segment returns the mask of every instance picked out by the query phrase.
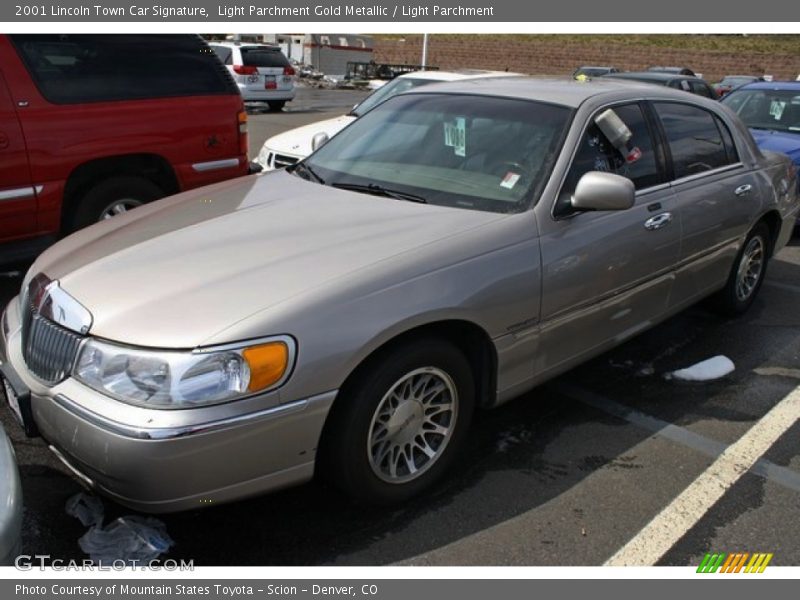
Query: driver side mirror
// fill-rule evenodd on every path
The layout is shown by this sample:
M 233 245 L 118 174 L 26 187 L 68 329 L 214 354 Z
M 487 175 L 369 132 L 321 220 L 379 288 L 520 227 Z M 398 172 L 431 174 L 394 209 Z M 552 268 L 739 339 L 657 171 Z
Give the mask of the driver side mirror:
M 611 173 L 595 171 L 591 171 L 584 174 L 578 182 L 571 200 L 572 207 L 577 210 L 608 211 L 628 209 L 633 206 L 635 199 L 635 186 L 630 179 Z

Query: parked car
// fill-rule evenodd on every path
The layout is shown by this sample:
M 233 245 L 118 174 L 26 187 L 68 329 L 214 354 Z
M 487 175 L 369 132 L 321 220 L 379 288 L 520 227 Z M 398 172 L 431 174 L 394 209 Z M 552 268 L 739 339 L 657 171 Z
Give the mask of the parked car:
M 687 67 L 673 66 L 652 66 L 647 69 L 647 71 L 652 72 L 660 72 L 686 76 L 695 77 L 696 73 L 691 69 Z
M 90 35 L 76 34 L 44 35 L 0 35 L 0 262 L 34 256 L 60 235 L 123 212 L 157 198 L 248 173 L 246 116 L 238 90 L 214 54 L 199 37 L 190 35 Z
M 348 114 L 299 127 L 274 136 L 265 141 L 255 162 L 262 166 L 264 170 L 272 170 L 292 165 L 312 152 L 314 136 L 324 134 L 324 138 L 330 138 L 359 117 L 386 99 L 402 92 L 421 86 L 437 82 L 494 77 L 520 76 L 520 73 L 468 69 L 452 71 L 418 71 L 400 75 L 379 88 L 354 107 Z
M 294 83 L 295 69 L 278 46 L 263 44 L 250 44 L 226 42 L 211 42 L 210 46 L 231 73 L 245 102 L 267 103 L 271 110 L 278 111 L 283 109 L 287 101 L 291 101 L 296 96 Z
M 12 566 L 15 558 L 21 553 L 21 535 L 23 512 L 23 501 L 21 484 L 14 450 L 1 424 L 0 427 L 0 566 Z
M 647 72 L 627 72 L 612 74 L 605 76 L 611 78 L 632 80 L 659 85 L 681 90 L 702 96 L 708 98 L 717 99 L 717 95 L 713 88 L 704 80 L 693 76 L 669 73 L 667 72 L 645 71 Z
M 739 117 L 749 128 L 759 147 L 764 150 L 786 153 L 796 166 L 800 169 L 800 82 L 757 82 L 740 87 L 727 95 L 721 102 L 737 113 Z
M 325 476 L 359 501 L 394 504 L 424 491 L 443 475 L 464 444 L 474 408 L 497 406 L 711 295 L 726 314 L 742 314 L 755 300 L 771 255 L 786 245 L 799 205 L 792 164 L 785 155 L 759 152 L 745 126 L 720 103 L 660 87 L 603 80 L 586 82 L 507 78 L 451 82 L 420 87 L 382 102 L 293 168 L 247 177 L 179 195 L 85 229 L 45 251 L 26 274 L 20 294 L 5 309 L 0 330 L 0 371 L 16 388 L 20 413 L 88 484 L 139 511 L 164 512 L 214 505 Z
M 720 98 L 731 91 L 744 85 L 759 81 L 763 81 L 763 77 L 758 76 L 738 75 L 733 75 L 731 76 L 726 76 L 719 82 L 713 86 L 715 90 Z
M 586 77 L 591 78 L 619 72 L 619 69 L 612 66 L 581 66 L 572 73 L 573 78 L 578 79 L 582 77 Z

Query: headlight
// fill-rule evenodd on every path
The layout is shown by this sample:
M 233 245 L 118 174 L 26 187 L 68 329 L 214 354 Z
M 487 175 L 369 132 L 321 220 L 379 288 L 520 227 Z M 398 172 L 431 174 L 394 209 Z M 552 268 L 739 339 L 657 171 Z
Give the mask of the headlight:
M 256 160 L 265 170 L 271 169 L 272 168 L 269 162 L 271 151 L 265 143 L 261 149 Z
M 284 382 L 295 356 L 294 341 L 285 335 L 249 345 L 221 347 L 217 349 L 177 352 L 137 349 L 91 339 L 83 345 L 72 376 L 89 387 L 123 402 L 146 407 L 174 409 L 221 403 L 274 388 Z

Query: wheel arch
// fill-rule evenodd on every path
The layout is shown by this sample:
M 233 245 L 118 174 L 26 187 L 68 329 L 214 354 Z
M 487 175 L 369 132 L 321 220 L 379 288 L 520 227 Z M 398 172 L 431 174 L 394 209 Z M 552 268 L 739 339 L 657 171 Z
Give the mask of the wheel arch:
M 170 195 L 180 191 L 180 186 L 176 173 L 168 161 L 160 155 L 143 153 L 111 156 L 91 160 L 80 164 L 72 170 L 65 184 L 61 214 L 61 232 L 69 231 L 72 218 L 84 195 L 94 186 L 106 180 L 120 176 L 139 177 L 149 181 L 163 190 L 165 195 Z

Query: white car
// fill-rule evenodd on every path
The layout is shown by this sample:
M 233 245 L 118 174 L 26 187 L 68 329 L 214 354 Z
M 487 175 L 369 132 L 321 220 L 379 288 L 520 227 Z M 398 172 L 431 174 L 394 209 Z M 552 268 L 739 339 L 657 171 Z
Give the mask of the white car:
M 295 93 L 294 79 L 295 70 L 278 46 L 262 44 L 246 44 L 226 42 L 218 42 L 209 44 L 232 75 L 245 102 L 256 102 L 267 103 L 271 110 L 280 111 L 287 101 L 293 100 Z
M 418 71 L 401 75 L 382 86 L 354 107 L 350 113 L 334 118 L 316 122 L 281 133 L 266 140 L 255 162 L 261 165 L 264 170 L 274 170 L 294 164 L 312 152 L 312 140 L 316 134 L 324 133 L 331 137 L 355 120 L 383 101 L 397 94 L 416 87 L 437 82 L 496 77 L 520 76 L 523 74 L 511 72 L 465 69 L 453 71 Z

